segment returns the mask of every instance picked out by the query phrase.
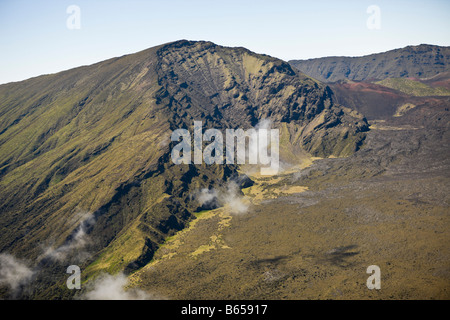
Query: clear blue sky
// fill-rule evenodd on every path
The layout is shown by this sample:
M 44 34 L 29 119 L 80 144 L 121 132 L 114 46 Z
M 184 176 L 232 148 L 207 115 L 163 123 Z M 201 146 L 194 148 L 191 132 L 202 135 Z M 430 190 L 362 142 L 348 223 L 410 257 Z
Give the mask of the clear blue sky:
M 43 74 L 52 73 L 138 51 L 160 44 L 180 39 L 207 40 L 226 46 L 243 46 L 255 52 L 268 54 L 285 60 L 311 58 L 334 55 L 358 56 L 423 43 L 450 46 L 450 0 L 415 1 L 347 0 L 342 1 L 300 0 L 255 1 L 173 0 L 148 1 L 88 0 L 33 0 L 0 0 L 0 83 L 21 80 Z M 67 28 L 66 21 L 71 15 L 65 12 L 69 5 L 77 5 L 80 9 L 80 29 L 71 30 Z M 366 11 L 371 4 L 380 7 L 380 29 L 371 30 L 365 25 L 370 15 Z

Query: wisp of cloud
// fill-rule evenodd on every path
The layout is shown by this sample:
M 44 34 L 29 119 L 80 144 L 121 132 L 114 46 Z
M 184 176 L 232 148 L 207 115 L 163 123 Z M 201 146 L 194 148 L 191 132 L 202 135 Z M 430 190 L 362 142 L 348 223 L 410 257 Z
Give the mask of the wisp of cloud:
M 121 273 L 115 275 L 104 274 L 99 276 L 91 285 L 93 286 L 82 296 L 82 299 L 93 300 L 142 300 L 159 299 L 152 295 L 139 289 L 134 288 L 126 289 L 126 287 L 128 284 L 128 280 L 125 274 Z
M 22 286 L 28 283 L 32 278 L 34 274 L 33 270 L 28 267 L 24 262 L 7 253 L 2 253 L 0 256 L 0 285 L 5 285 L 15 292 Z

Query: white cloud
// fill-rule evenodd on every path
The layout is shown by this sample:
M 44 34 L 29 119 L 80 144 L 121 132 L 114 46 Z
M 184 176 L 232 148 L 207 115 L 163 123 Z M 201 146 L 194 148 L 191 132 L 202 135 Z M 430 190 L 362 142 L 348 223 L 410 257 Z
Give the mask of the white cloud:
M 25 284 L 31 280 L 33 276 L 34 272 L 23 262 L 17 259 L 13 256 L 3 252 L 0 256 L 0 285 L 4 285 L 8 286 L 11 290 L 16 291 L 20 286 Z
M 227 188 L 225 192 L 222 196 L 222 201 L 225 207 L 229 207 L 230 213 L 235 214 L 242 214 L 247 212 L 249 205 L 244 201 L 244 197 L 239 194 L 239 188 L 236 182 L 231 179 L 227 184 Z
M 210 203 L 216 200 L 218 196 L 216 191 L 215 189 L 211 189 L 203 188 L 197 195 L 197 200 L 200 204 L 202 206 L 206 204 Z
M 231 214 L 242 214 L 247 212 L 249 206 L 246 202 L 243 196 L 240 195 L 239 190 L 238 184 L 233 180 L 229 180 L 224 189 L 202 189 L 196 196 L 197 200 L 201 206 L 214 202 L 216 202 L 219 206 L 223 206 L 229 210 Z
M 122 272 L 117 275 L 113 275 L 105 274 L 99 276 L 91 285 L 92 286 L 82 297 L 83 299 L 92 300 L 141 300 L 160 299 L 155 296 L 139 289 L 134 288 L 126 289 L 126 287 L 128 284 L 128 279 Z
M 41 258 L 50 258 L 55 260 L 62 261 L 70 254 L 78 250 L 78 258 L 83 259 L 88 256 L 87 252 L 81 251 L 89 242 L 88 236 L 86 232 L 87 228 L 91 226 L 95 223 L 94 214 L 87 212 L 83 212 L 76 215 L 81 217 L 79 224 L 72 238 L 66 243 L 56 248 L 48 247 Z

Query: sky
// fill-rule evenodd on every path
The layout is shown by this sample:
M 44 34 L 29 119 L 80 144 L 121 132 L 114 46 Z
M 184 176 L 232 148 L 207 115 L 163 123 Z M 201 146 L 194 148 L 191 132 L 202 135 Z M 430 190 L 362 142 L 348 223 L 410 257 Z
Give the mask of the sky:
M 111 0 L 0 0 L 0 84 L 65 70 L 136 52 L 161 44 L 182 39 L 195 40 L 207 40 L 223 46 L 243 46 L 255 52 L 267 54 L 284 60 L 317 58 L 327 56 L 360 56 L 423 43 L 446 46 L 450 46 L 450 0 L 407 1 L 357 0 L 311 0 L 307 1 L 281 0 L 274 1 L 238 0 L 219 1 L 209 0 L 131 0 L 127 1 Z

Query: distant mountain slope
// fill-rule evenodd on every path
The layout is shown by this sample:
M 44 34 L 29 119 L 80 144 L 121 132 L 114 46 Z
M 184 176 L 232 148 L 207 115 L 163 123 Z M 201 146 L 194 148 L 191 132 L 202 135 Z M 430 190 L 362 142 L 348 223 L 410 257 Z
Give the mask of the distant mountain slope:
M 402 78 L 407 77 L 428 78 L 450 70 L 450 47 L 444 47 L 432 45 L 423 44 L 416 46 L 410 46 L 381 53 L 358 57 L 328 57 L 305 60 L 292 60 L 288 62 L 302 72 L 320 81 L 327 82 L 334 82 L 345 79 L 365 81 L 380 80 L 388 78 Z
M 449 90 L 450 90 L 450 72 L 444 72 L 437 75 L 427 78 L 421 79 L 421 82 L 434 88 L 445 88 Z
M 170 160 L 170 133 L 177 128 L 192 128 L 194 120 L 203 120 L 205 129 L 248 128 L 269 117 L 274 127 L 280 129 L 280 147 L 284 161 L 299 163 L 295 150 L 318 156 L 346 156 L 357 150 L 364 139 L 369 126 L 362 116 L 333 102 L 329 88 L 292 69 L 288 63 L 268 56 L 255 54 L 243 48 L 226 48 L 207 42 L 195 42 L 183 40 L 159 46 L 137 53 L 58 73 L 0 86 L 0 253 L 10 253 L 34 262 L 34 268 L 48 270 L 28 295 L 42 298 L 72 294 L 68 291 L 58 292 L 68 264 L 76 264 L 90 269 L 82 274 L 86 277 L 103 270 L 111 272 L 136 270 L 149 262 L 158 246 L 193 218 L 198 204 L 190 200 L 195 190 L 221 184 L 238 172 L 234 166 L 174 165 Z
M 419 45 L 361 57 L 329 57 L 306 60 L 291 60 L 290 64 L 308 75 L 321 81 L 327 82 L 333 93 L 333 97 L 336 102 L 349 107 L 365 115 L 369 120 L 390 118 L 400 112 L 402 114 L 410 109 L 406 106 L 416 106 L 430 104 L 435 105 L 445 105 L 448 101 L 447 97 L 450 93 L 450 47 L 443 47 L 428 45 Z
M 446 95 L 441 96 L 413 95 L 384 86 L 380 84 L 362 81 L 348 81 L 339 81 L 329 85 L 333 93 L 333 97 L 336 102 L 344 105 L 365 115 L 368 120 L 385 119 L 391 118 L 399 114 L 403 114 L 413 107 L 433 107 L 437 108 L 436 110 L 450 106 L 450 96 Z
M 348 81 L 340 81 L 330 84 L 329 85 L 333 92 L 334 98 L 337 102 L 364 114 L 368 120 L 381 119 L 392 116 L 396 111 L 397 107 L 404 104 L 408 101 L 409 96 L 396 90 L 380 85 L 368 82 L 360 81 Z

